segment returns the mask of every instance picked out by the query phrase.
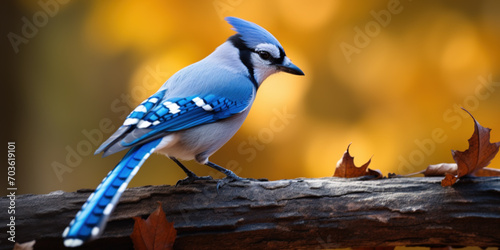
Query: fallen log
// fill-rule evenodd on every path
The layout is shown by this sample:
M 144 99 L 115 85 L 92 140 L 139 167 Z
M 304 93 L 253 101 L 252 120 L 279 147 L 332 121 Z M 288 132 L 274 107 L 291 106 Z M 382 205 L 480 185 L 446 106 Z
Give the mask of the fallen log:
M 145 218 L 157 207 L 157 202 L 161 202 L 168 220 L 173 221 L 178 233 L 174 249 L 308 249 L 380 246 L 474 246 L 485 247 L 500 246 L 500 177 L 464 178 L 452 187 L 441 187 L 439 177 L 368 180 L 331 178 L 233 182 L 216 191 L 216 181 L 199 182 L 184 186 L 148 186 L 126 189 L 101 238 L 85 245 L 80 249 L 133 249 L 132 242 L 129 237 L 133 228 L 133 217 L 138 216 Z M 17 242 L 36 240 L 35 248 L 54 249 L 63 248 L 61 234 L 93 190 L 86 189 L 71 193 L 59 191 L 44 195 L 20 195 L 16 196 L 15 233 Z M 1 249 L 13 249 L 6 237 L 2 237 Z M 0 199 L 0 208 L 8 208 L 10 200 L 7 196 Z M 3 222 L 0 229 L 4 235 L 10 228 Z M 1 212 L 1 222 L 8 221 L 10 215 Z

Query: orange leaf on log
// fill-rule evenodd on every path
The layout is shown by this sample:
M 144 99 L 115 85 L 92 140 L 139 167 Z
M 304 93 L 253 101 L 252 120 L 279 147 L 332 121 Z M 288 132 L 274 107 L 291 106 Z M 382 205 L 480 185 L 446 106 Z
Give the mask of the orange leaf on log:
M 365 176 L 370 175 L 374 176 L 377 178 L 382 178 L 382 173 L 378 170 L 372 170 L 367 167 L 371 163 L 371 159 L 360 167 L 356 167 L 354 163 L 354 158 L 349 154 L 349 150 L 350 144 L 349 144 L 346 151 L 341 159 L 337 163 L 337 165 L 333 177 L 337 177 L 350 178 Z
M 464 151 L 458 151 L 452 150 L 453 158 L 458 165 L 457 174 L 447 173 L 441 184 L 443 186 L 451 186 L 461 177 L 467 175 L 471 175 L 487 166 L 495 156 L 499 150 L 500 142 L 490 143 L 490 133 L 491 129 L 482 127 L 468 111 L 464 109 L 472 118 L 474 122 L 474 133 L 468 141 L 469 143 L 469 148 Z
M 161 203 L 159 203 L 158 208 L 150 214 L 146 221 L 138 216 L 133 218 L 135 222 L 133 231 L 130 236 L 132 239 L 134 245 L 134 249 L 139 250 L 149 250 L 172 249 L 177 234 L 176 230 L 173 226 L 173 223 L 168 222 L 162 208 Z

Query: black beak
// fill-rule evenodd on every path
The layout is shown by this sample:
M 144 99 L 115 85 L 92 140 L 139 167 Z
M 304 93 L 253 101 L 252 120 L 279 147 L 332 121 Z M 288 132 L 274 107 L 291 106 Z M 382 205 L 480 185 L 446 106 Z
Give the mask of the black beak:
M 292 74 L 297 75 L 304 75 L 303 71 L 295 65 L 286 57 L 285 58 L 285 59 L 281 65 L 278 65 L 278 69 L 281 71 Z

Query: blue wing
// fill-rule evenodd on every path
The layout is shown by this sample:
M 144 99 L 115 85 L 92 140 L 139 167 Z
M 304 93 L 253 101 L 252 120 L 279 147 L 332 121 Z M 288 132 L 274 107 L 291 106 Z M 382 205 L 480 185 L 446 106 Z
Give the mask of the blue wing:
M 123 125 L 112 135 L 96 150 L 95 154 L 102 152 L 104 152 L 105 156 L 122 150 L 126 148 L 122 148 L 116 151 L 116 145 L 114 150 L 110 150 L 116 143 L 121 140 L 131 131 L 136 127 L 130 124 L 126 124 L 132 122 L 136 120 L 139 121 L 143 117 L 150 111 L 155 107 L 158 106 L 159 101 L 164 97 L 166 90 L 162 90 L 157 92 L 147 99 L 145 100 L 129 114 Z
M 102 152 L 104 157 L 136 145 L 142 144 L 173 132 L 221 120 L 243 111 L 250 107 L 256 91 L 251 80 L 240 72 L 234 72 L 218 65 L 214 60 L 208 57 L 177 72 L 154 94 L 138 106 L 126 119 L 120 128 L 96 150 L 96 154 Z
M 196 126 L 213 122 L 227 118 L 233 115 L 244 111 L 249 104 L 249 99 L 242 102 L 232 101 L 226 98 L 213 95 L 207 95 L 205 96 L 193 96 L 185 98 L 180 98 L 170 99 L 162 103 L 145 115 L 136 125 L 138 129 L 152 129 L 145 134 L 131 140 L 127 137 L 121 142 L 122 146 L 130 147 L 149 138 L 156 138 L 156 135 L 187 129 Z
M 204 124 L 212 123 L 229 117 L 235 114 L 243 112 L 251 103 L 251 97 L 241 101 L 236 101 L 210 94 L 204 95 L 198 95 L 182 98 L 175 98 L 159 101 L 158 96 L 164 94 L 164 90 L 157 93 L 146 100 L 133 111 L 126 119 L 121 127 L 105 142 L 101 146 L 95 153 L 103 151 L 105 156 L 133 146 L 141 144 L 164 136 L 169 133 L 190 128 Z

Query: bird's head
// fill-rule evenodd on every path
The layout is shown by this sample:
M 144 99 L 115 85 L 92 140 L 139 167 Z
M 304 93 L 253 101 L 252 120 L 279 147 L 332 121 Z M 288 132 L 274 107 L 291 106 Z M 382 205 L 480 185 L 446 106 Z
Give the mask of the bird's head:
M 237 33 L 228 39 L 239 51 L 239 55 L 242 62 L 247 68 L 251 77 L 260 85 L 266 78 L 272 74 L 279 72 L 284 72 L 297 75 L 304 75 L 301 69 L 294 65 L 286 55 L 284 50 L 279 42 L 270 32 L 255 24 L 236 17 L 226 17 L 225 20 L 234 27 L 233 28 Z

